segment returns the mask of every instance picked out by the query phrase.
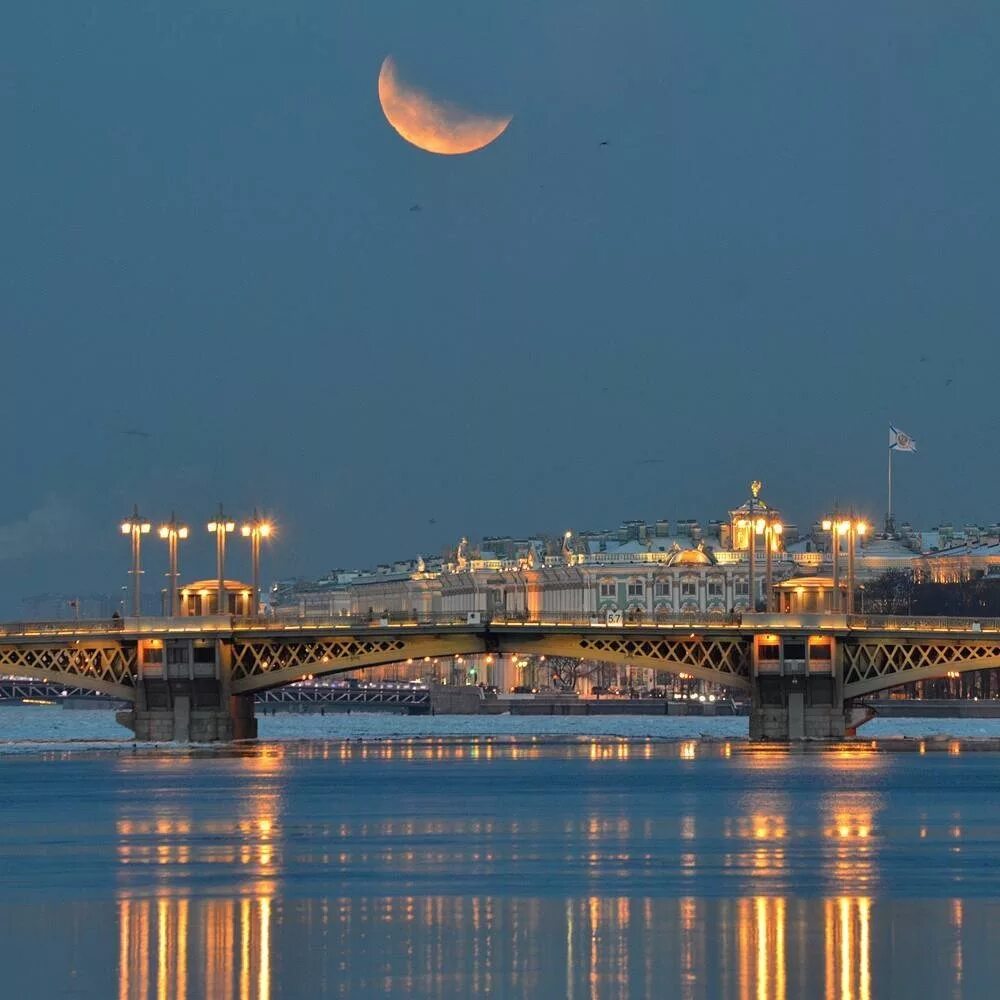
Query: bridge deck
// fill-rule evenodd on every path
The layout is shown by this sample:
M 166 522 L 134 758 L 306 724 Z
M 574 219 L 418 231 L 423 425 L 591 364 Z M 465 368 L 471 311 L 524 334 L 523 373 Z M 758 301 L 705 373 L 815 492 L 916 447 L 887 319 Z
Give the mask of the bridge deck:
M 360 670 L 389 663 L 488 653 L 549 655 L 653 667 L 744 690 L 752 690 L 755 677 L 784 672 L 783 662 L 769 659 L 754 666 L 757 649 L 778 647 L 777 640 L 830 635 L 843 671 L 843 698 L 855 698 L 906 682 L 942 677 L 946 672 L 1000 668 L 1000 619 L 824 615 L 667 615 L 652 619 L 602 617 L 589 613 L 529 619 L 472 612 L 398 620 L 390 618 L 243 618 L 231 616 L 117 619 L 110 621 L 25 622 L 0 625 L 0 674 L 89 687 L 114 696 L 134 700 L 139 682 L 184 675 L 162 670 L 159 664 L 182 662 L 168 659 L 152 640 L 219 640 L 213 669 L 232 695 L 248 695 L 314 676 Z M 806 670 L 802 659 L 790 662 L 789 674 Z M 195 664 L 194 648 L 189 646 L 181 661 Z
M 855 615 L 789 615 L 765 614 L 701 615 L 678 614 L 611 621 L 594 614 L 548 615 L 535 619 L 497 615 L 480 617 L 463 613 L 412 618 L 330 617 L 274 617 L 246 618 L 231 616 L 132 618 L 109 620 L 85 620 L 0 623 L 0 645 L 11 645 L 26 641 L 78 639 L 133 639 L 149 637 L 224 637 L 332 634 L 452 633 L 513 632 L 520 630 L 677 633 L 685 631 L 754 634 L 771 632 L 840 633 L 911 633 L 916 637 L 1000 635 L 1000 619 Z

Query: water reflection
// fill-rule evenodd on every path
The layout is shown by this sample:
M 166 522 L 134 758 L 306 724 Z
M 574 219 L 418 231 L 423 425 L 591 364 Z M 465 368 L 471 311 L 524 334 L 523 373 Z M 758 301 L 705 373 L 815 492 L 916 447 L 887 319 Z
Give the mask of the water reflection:
M 194 900 L 167 896 L 149 899 L 122 898 L 118 904 L 118 935 L 119 939 L 118 1000 L 165 1000 L 207 997 L 224 1000 L 271 1000 L 272 899 L 265 897 L 237 900 Z
M 922 955 L 902 955 L 884 946 L 879 953 L 882 983 L 928 997 L 962 993 L 963 903 L 959 900 L 875 905 L 868 896 L 813 900 L 761 897 L 727 900 L 590 897 L 568 899 L 436 896 L 278 901 L 264 896 L 234 900 L 165 897 L 119 900 L 118 1000 L 183 1000 L 206 996 L 219 1000 L 268 1000 L 281 994 L 271 955 L 280 952 L 298 984 L 310 983 L 310 995 L 553 996 L 607 998 L 675 996 L 684 1000 L 721 996 L 750 1000 L 782 1000 L 809 995 L 829 1000 L 869 1000 L 876 995 L 874 945 L 904 920 L 920 928 L 939 921 L 952 922 L 948 940 L 927 940 Z
M 218 788 L 189 785 L 201 766 L 192 755 L 120 762 L 156 794 L 122 796 L 113 825 L 118 1000 L 214 999 L 275 1000 L 281 995 L 368 996 L 641 997 L 866 1000 L 892 990 L 930 996 L 954 995 L 1000 976 L 1000 904 L 939 896 L 921 901 L 880 897 L 890 843 L 935 844 L 946 853 L 974 849 L 968 806 L 898 813 L 898 803 L 867 781 L 886 760 L 867 746 L 825 755 L 817 787 L 787 787 L 788 755 L 769 751 L 752 757 L 729 746 L 581 741 L 554 752 L 573 769 L 550 769 L 552 749 L 530 740 L 501 744 L 481 739 L 457 746 L 446 741 L 260 749 L 236 757 L 218 777 Z M 673 767 L 628 786 L 628 776 L 662 754 Z M 454 782 L 440 791 L 416 784 L 424 776 Z M 548 768 L 541 793 L 522 778 Z M 723 797 L 712 785 L 741 769 Z M 483 770 L 510 783 L 489 788 Z

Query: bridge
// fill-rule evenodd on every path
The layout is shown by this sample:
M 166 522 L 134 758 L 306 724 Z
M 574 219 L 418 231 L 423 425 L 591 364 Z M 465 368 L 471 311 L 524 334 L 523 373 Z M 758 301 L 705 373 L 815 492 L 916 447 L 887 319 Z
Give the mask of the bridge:
M 562 656 L 647 667 L 702 679 L 751 696 L 750 736 L 755 739 L 838 738 L 846 733 L 853 700 L 900 684 L 1000 666 L 1000 620 L 836 615 L 755 614 L 704 616 L 673 615 L 650 621 L 625 621 L 586 614 L 528 619 L 471 613 L 403 619 L 285 619 L 214 616 L 0 624 L 0 675 L 52 682 L 111 695 L 133 706 L 118 716 L 142 740 L 224 740 L 255 737 L 254 696 L 296 681 L 394 663 L 416 664 L 436 658 L 482 653 Z

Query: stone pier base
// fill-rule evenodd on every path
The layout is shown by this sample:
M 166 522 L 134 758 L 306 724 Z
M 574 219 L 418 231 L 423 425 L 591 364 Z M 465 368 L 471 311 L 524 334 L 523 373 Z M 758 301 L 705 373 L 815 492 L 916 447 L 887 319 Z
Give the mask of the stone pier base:
M 217 682 L 180 683 L 176 681 L 146 681 L 138 691 L 136 708 L 117 713 L 119 723 L 133 730 L 136 740 L 144 742 L 225 742 L 256 737 L 257 729 L 252 696 L 232 696 L 224 699 Z
M 806 706 L 802 694 L 789 694 L 787 706 L 753 706 L 750 716 L 750 740 L 769 740 L 786 741 L 806 739 L 842 739 L 846 732 L 845 716 L 842 709 L 827 705 Z
M 431 714 L 479 714 L 483 700 L 483 692 L 479 687 L 473 686 L 447 685 L 437 685 L 431 688 L 430 696 Z

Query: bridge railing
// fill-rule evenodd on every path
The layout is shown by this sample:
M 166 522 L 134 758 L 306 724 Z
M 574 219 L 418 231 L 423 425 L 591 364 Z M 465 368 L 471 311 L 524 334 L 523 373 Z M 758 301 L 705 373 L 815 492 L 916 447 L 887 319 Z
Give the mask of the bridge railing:
M 553 613 L 542 611 L 535 616 L 518 613 L 493 612 L 489 617 L 489 623 L 496 625 L 543 624 L 578 626 L 609 625 L 616 627 L 667 625 L 691 626 L 698 625 L 713 627 L 724 625 L 740 625 L 741 617 L 738 613 L 668 612 L 613 613 L 609 616 L 607 612 L 579 612 Z
M 621 627 L 667 625 L 684 627 L 701 626 L 738 626 L 741 622 L 741 614 L 672 612 L 648 613 L 620 613 L 609 615 L 605 612 L 540 612 L 536 614 L 498 611 L 468 611 L 412 615 L 399 614 L 339 616 L 291 615 L 254 618 L 233 618 L 233 628 L 239 629 L 281 630 L 286 629 L 338 629 L 445 625 L 449 626 L 478 625 L 604 626 Z
M 378 614 L 325 616 L 321 615 L 283 615 L 252 617 L 232 617 L 232 628 L 241 630 L 248 629 L 271 630 L 294 629 L 331 629 L 377 628 L 389 625 L 445 625 L 454 626 L 486 623 L 486 614 L 449 612 L 423 615 Z
M 977 632 L 1000 632 L 1000 618 L 978 618 L 938 616 L 848 615 L 847 620 L 849 629 L 896 630 L 906 631 Z
M 124 619 L 101 619 L 95 620 L 79 619 L 63 621 L 21 622 L 0 623 L 0 637 L 8 636 L 12 637 L 55 634 L 62 635 L 91 635 L 124 630 Z
M 380 613 L 348 616 L 320 616 L 300 615 L 248 617 L 226 616 L 171 618 L 82 619 L 0 623 L 0 639 L 21 640 L 34 637 L 55 639 L 95 637 L 124 632 L 130 635 L 198 632 L 224 634 L 230 631 L 288 631 L 339 630 L 446 626 L 450 627 L 509 626 L 642 628 L 703 628 L 738 627 L 745 623 L 741 613 L 669 612 L 664 613 L 544 612 L 530 615 L 519 612 L 464 611 L 413 615 Z M 853 614 L 846 616 L 830 616 L 829 627 L 861 630 L 1000 633 L 1000 618 Z M 823 615 L 811 627 L 824 628 Z

